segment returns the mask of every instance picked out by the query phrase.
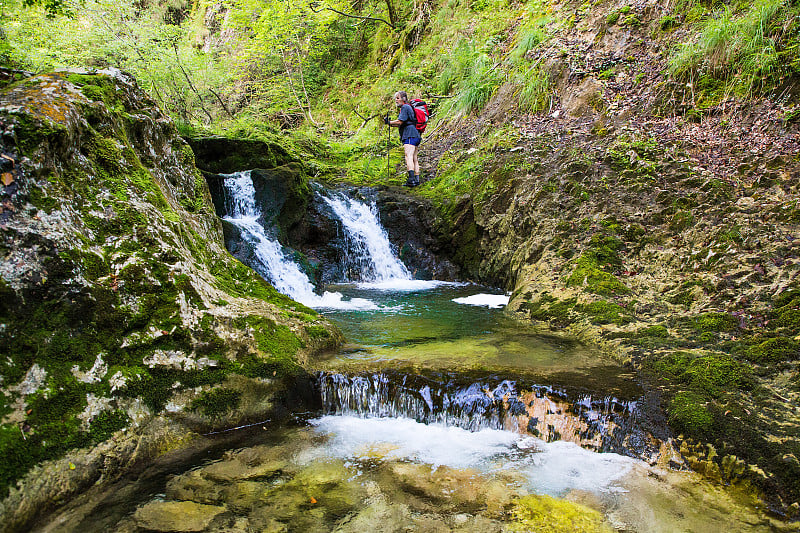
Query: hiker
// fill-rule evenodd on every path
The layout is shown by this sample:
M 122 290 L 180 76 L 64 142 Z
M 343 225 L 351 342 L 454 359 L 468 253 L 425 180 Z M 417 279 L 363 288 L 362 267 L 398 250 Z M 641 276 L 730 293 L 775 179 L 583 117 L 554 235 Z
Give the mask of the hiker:
M 420 171 L 418 159 L 418 153 L 421 136 L 417 128 L 417 118 L 414 110 L 410 104 L 406 91 L 400 91 L 394 94 L 396 104 L 400 109 L 398 119 L 389 121 L 388 116 L 384 119 L 385 123 L 393 127 L 398 127 L 401 140 L 403 145 L 408 172 L 408 176 L 405 186 L 410 187 L 414 187 L 420 184 L 419 177 Z

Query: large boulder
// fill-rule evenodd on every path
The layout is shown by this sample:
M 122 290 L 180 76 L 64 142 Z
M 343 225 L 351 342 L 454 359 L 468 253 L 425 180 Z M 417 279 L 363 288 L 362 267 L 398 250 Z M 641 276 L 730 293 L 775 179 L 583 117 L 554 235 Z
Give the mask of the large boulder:
M 35 477 L 46 470 L 34 470 L 18 488 L 14 486 L 34 465 L 102 442 L 124 428 L 143 428 L 152 417 L 167 416 L 195 431 L 255 418 L 303 404 L 308 395 L 286 394 L 286 388 L 308 387 L 299 363 L 311 354 L 334 346 L 342 339 L 336 328 L 312 311 L 282 295 L 225 251 L 221 224 L 214 212 L 207 184 L 195 166 L 192 150 L 178 135 L 175 126 L 129 76 L 115 70 L 96 73 L 64 72 L 34 76 L 0 89 L 0 151 L 2 166 L 0 193 L 0 339 L 1 412 L 0 435 L 0 497 L 7 497 L 0 508 L 0 530 L 14 529 L 27 522 L 47 500 L 57 501 L 102 476 L 115 476 L 102 465 L 81 471 L 82 478 L 63 483 L 47 483 L 47 494 L 37 493 Z M 58 475 L 78 475 L 69 468 Z

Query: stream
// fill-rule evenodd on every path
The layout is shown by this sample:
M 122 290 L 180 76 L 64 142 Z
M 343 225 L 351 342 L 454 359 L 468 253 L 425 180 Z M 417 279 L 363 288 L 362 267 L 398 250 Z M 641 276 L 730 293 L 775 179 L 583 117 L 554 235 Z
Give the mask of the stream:
M 260 424 L 227 434 L 206 452 L 166 464 L 156 464 L 62 511 L 38 531 L 154 531 L 275 532 L 458 531 L 483 532 L 521 530 L 515 503 L 529 494 L 555 498 L 555 505 L 578 504 L 586 517 L 599 516 L 606 522 L 580 531 L 681 532 L 798 530 L 772 519 L 751 495 L 736 488 L 710 484 L 684 468 L 663 427 L 652 420 L 650 401 L 630 370 L 613 363 L 596 350 L 569 338 L 545 334 L 504 314 L 507 296 L 498 290 L 473 284 L 412 279 L 386 241 L 375 245 L 370 239 L 382 231 L 374 208 L 332 194 L 330 203 L 348 228 L 349 252 L 363 278 L 325 287 L 320 295 L 261 227 L 252 205 L 228 219 L 244 228 L 254 241 L 271 241 L 269 255 L 254 254 L 252 267 L 294 298 L 317 309 L 340 327 L 348 342 L 339 352 L 310 363 L 322 409 L 299 414 L 283 425 Z M 567 510 L 554 511 L 553 520 L 563 519 Z M 231 178 L 245 183 L 241 174 Z

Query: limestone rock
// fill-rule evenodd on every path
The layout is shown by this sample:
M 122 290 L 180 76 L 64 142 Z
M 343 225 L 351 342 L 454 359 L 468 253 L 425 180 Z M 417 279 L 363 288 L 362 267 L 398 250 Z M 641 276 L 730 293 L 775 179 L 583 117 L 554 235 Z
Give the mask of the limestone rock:
M 197 532 L 205 530 L 217 516 L 226 511 L 226 507 L 207 505 L 184 501 L 179 502 L 151 502 L 137 509 L 134 515 L 134 519 L 139 527 L 154 531 L 175 532 Z

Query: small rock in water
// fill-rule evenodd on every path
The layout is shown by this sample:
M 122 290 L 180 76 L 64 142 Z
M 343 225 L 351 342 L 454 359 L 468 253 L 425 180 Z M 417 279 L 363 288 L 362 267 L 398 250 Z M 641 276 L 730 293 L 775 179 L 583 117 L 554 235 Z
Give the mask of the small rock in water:
M 174 532 L 197 532 L 205 530 L 218 515 L 226 511 L 225 507 L 200 504 L 192 502 L 151 502 L 138 509 L 134 515 L 134 520 L 139 527 L 153 531 Z

